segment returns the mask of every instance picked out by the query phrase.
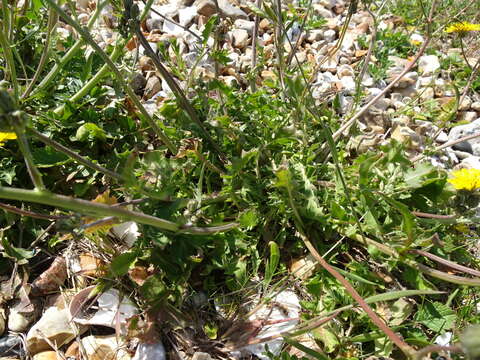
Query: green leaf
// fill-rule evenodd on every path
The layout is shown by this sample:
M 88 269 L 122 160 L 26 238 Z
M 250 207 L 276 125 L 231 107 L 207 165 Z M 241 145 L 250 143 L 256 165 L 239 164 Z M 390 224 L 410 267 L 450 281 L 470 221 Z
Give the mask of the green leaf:
M 401 213 L 403 220 L 402 224 L 403 230 L 406 234 L 408 239 L 407 240 L 407 244 L 405 244 L 405 247 L 409 247 L 413 243 L 414 237 L 413 231 L 414 227 L 414 217 L 406 205 L 387 196 L 380 194 L 385 201 L 395 208 Z
M 4 256 L 16 260 L 19 265 L 22 265 L 28 263 L 28 259 L 32 258 L 35 254 L 35 250 L 27 250 L 22 248 L 18 248 L 11 245 L 7 238 L 3 236 L 3 232 L 1 235 L 1 243 L 4 250 L 0 253 Z
M 265 271 L 265 278 L 266 284 L 270 282 L 277 268 L 280 258 L 280 254 L 278 246 L 275 242 L 271 241 L 269 242 L 270 252 L 270 257 L 267 263 Z
M 105 131 L 94 123 L 85 123 L 77 129 L 76 135 L 75 138 L 77 141 L 83 141 L 81 142 L 90 141 L 94 141 L 96 140 L 105 141 L 107 137 Z
M 447 330 L 452 329 L 455 323 L 456 315 L 454 311 L 446 305 L 440 302 L 426 302 L 420 309 L 416 316 L 416 320 L 427 327 L 433 331 L 437 333 L 442 333 Z
M 217 23 L 218 19 L 218 15 L 214 15 L 210 17 L 210 18 L 207 22 L 204 27 L 204 29 L 202 32 L 202 42 L 204 45 L 206 44 L 211 33 Z
M 40 168 L 46 168 L 55 166 L 62 165 L 70 161 L 68 156 L 56 150 L 49 146 L 42 148 L 36 148 L 32 153 L 34 161 L 36 166 Z
M 122 276 L 126 274 L 127 274 L 128 270 L 134 265 L 137 259 L 137 254 L 134 252 L 127 252 L 125 253 L 120 255 L 113 259 L 111 263 L 111 271 L 114 276 Z
M 424 162 L 416 166 L 412 169 L 410 169 L 405 173 L 404 180 L 407 186 L 412 189 L 420 188 L 424 185 L 426 177 L 436 170 L 431 164 Z
M 249 210 L 240 215 L 239 221 L 241 225 L 249 230 L 250 230 L 257 225 L 259 218 L 258 220 L 258 215 L 256 211 L 254 210 Z

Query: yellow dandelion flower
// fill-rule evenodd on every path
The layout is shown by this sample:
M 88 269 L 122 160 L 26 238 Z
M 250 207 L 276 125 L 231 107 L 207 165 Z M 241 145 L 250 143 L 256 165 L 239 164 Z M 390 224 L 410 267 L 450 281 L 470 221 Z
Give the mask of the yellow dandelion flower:
M 480 188 L 480 169 L 462 169 L 457 171 L 454 171 L 450 174 L 454 177 L 449 179 L 448 178 L 448 182 L 452 184 L 456 190 L 462 190 L 473 191 Z
M 465 34 L 466 32 L 475 31 L 480 31 L 480 24 L 474 24 L 467 22 L 462 22 L 458 23 L 455 23 L 448 26 L 446 28 L 444 31 L 447 33 L 456 33 Z
M 11 132 L 0 132 L 0 146 L 3 146 L 6 141 L 11 140 L 17 139 L 17 137 L 15 133 Z

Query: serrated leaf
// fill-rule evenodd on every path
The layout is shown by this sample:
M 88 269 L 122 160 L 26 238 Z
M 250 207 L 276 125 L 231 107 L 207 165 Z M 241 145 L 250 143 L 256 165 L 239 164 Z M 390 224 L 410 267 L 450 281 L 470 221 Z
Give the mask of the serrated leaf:
M 0 253 L 8 258 L 15 259 L 19 265 L 22 265 L 28 263 L 28 259 L 32 258 L 35 254 L 35 250 L 27 250 L 22 248 L 18 248 L 11 245 L 7 238 L 1 234 L 1 243 L 4 250 Z
M 451 308 L 444 304 L 439 302 L 426 302 L 421 308 L 418 312 L 416 316 L 416 320 L 430 329 L 437 333 L 441 333 L 445 331 L 453 328 L 455 322 L 456 316 L 455 312 Z
M 241 226 L 247 228 L 247 229 L 251 229 L 257 225 L 258 221 L 258 215 L 256 211 L 254 210 L 249 210 L 241 214 L 241 215 L 239 219 Z
M 427 163 L 422 163 L 418 165 L 413 169 L 410 169 L 405 173 L 404 180 L 406 184 L 409 188 L 414 189 L 422 187 L 425 183 L 425 177 L 432 173 L 435 169 L 431 164 Z
M 40 168 L 46 168 L 55 166 L 62 165 L 70 161 L 70 158 L 66 155 L 56 150 L 49 146 L 42 148 L 36 148 L 32 153 L 35 165 Z
M 137 259 L 137 254 L 134 252 L 126 252 L 114 258 L 111 263 L 111 268 L 110 266 L 111 271 L 114 276 L 122 276 L 126 274 L 131 267 L 133 267 Z

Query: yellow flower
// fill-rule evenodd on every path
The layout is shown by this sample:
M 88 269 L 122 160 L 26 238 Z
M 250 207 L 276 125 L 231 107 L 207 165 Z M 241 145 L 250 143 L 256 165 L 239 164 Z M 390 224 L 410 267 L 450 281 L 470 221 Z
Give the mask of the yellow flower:
M 15 133 L 11 132 L 0 132 L 0 146 L 3 146 L 6 141 L 11 140 L 17 139 L 17 137 Z
M 455 23 L 448 26 L 444 31 L 447 33 L 454 33 L 452 32 L 463 34 L 470 31 L 480 31 L 480 24 L 474 24 L 467 22 L 461 22 L 459 23 Z
M 448 182 L 452 184 L 456 190 L 464 190 L 473 191 L 480 188 L 480 169 L 462 169 L 457 171 L 453 171 L 452 174 L 453 178 L 448 179 Z

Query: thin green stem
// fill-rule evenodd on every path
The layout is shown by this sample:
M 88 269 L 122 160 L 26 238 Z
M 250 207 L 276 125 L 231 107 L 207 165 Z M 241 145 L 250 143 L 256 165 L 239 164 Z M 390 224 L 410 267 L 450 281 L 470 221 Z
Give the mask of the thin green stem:
M 28 133 L 29 132 L 39 140 L 46 144 L 63 153 L 80 163 L 87 167 L 104 174 L 110 177 L 120 181 L 124 180 L 123 176 L 117 173 L 107 169 L 101 166 L 90 161 L 78 154 L 57 142 L 44 135 L 36 130 L 32 128 L 27 128 Z
M 100 203 L 69 197 L 48 192 L 49 191 L 39 191 L 0 186 L 0 198 L 37 203 L 67 209 L 83 214 L 101 218 L 113 216 L 124 220 L 135 221 L 139 223 L 156 227 L 166 231 L 178 232 L 199 235 L 206 235 L 228 231 L 239 226 L 239 223 L 228 223 L 209 227 L 181 226 L 176 223 L 163 219 L 117 206 L 112 206 Z
M 69 99 L 72 103 L 76 102 L 88 94 L 93 87 L 97 85 L 100 80 L 108 74 L 110 70 L 109 65 L 105 64 L 101 68 L 90 80 Z M 126 41 L 122 39 L 118 39 L 110 58 L 113 62 L 117 60 L 123 52 L 125 47 Z M 65 103 L 55 108 L 54 113 L 61 114 L 65 107 Z
M 14 93 L 14 100 L 16 104 L 18 100 L 19 88 L 16 72 L 15 64 L 10 43 L 6 36 L 7 33 L 0 31 L 0 46 L 2 47 L 4 56 L 9 70 L 9 78 L 12 84 Z M 4 28 L 5 28 L 7 22 L 3 21 L 1 22 Z M 5 7 L 3 10 L 5 15 Z M 2 5 L 5 6 L 5 4 Z
M 13 118 L 12 125 L 16 134 L 18 143 L 26 164 L 29 174 L 34 185 L 36 190 L 40 191 L 44 191 L 45 189 L 41 174 L 35 165 L 33 159 L 28 143 L 25 133 L 25 129 Z
M 36 94 L 40 91 L 45 89 L 53 80 L 60 71 L 73 57 L 81 48 L 86 42 L 81 38 L 79 38 L 66 54 L 62 57 L 58 63 L 56 63 L 50 71 L 36 87 L 32 92 L 32 96 Z M 87 29 L 90 30 L 93 26 L 95 22 L 98 18 L 103 8 L 107 3 L 107 1 L 98 1 L 95 12 L 92 15 L 90 19 L 87 24 Z
M 37 203 L 58 207 L 74 211 L 83 214 L 102 218 L 108 216 L 115 216 L 122 219 L 135 221 L 139 223 L 150 225 L 169 231 L 178 231 L 179 225 L 175 223 L 139 212 L 131 211 L 121 207 L 110 206 L 108 205 L 51 193 L 46 191 L 41 192 L 16 188 L 4 187 L 0 187 L 0 198 Z
M 49 16 L 47 26 L 47 31 L 45 43 L 43 51 L 36 71 L 32 79 L 27 88 L 21 97 L 23 99 L 27 97 L 33 89 L 33 87 L 37 81 L 42 72 L 47 61 L 50 50 L 50 44 L 51 36 L 53 29 L 55 29 L 57 17 L 55 12 L 51 9 L 49 12 Z
M 142 119 L 146 121 L 173 154 L 177 154 L 177 149 L 176 147 L 167 136 L 150 116 L 134 92 L 124 79 L 124 77 L 109 57 L 93 39 L 88 31 L 82 27 L 70 17 L 52 0 L 45 0 L 62 18 L 66 22 L 76 30 L 79 34 L 95 51 L 111 69 L 117 80 L 131 100 L 140 111 Z

